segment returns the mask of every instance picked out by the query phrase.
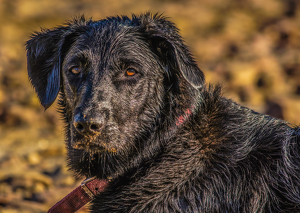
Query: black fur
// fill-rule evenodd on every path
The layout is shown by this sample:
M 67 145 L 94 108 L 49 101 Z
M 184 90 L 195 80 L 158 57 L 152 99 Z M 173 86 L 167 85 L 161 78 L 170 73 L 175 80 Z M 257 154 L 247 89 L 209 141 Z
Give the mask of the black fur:
M 92 205 L 92 212 L 300 212 L 300 179 L 299 128 L 290 126 L 285 122 L 252 111 L 221 96 L 219 86 L 205 86 L 204 77 L 184 43 L 173 23 L 158 15 L 143 14 L 131 18 L 125 17 L 113 17 L 98 21 L 86 20 L 82 17 L 74 20 L 65 26 L 36 33 L 27 43 L 28 71 L 32 83 L 44 108 L 49 107 L 60 93 L 59 105 L 66 124 L 66 143 L 70 168 L 79 176 L 95 176 L 111 180 L 108 189 L 95 198 Z

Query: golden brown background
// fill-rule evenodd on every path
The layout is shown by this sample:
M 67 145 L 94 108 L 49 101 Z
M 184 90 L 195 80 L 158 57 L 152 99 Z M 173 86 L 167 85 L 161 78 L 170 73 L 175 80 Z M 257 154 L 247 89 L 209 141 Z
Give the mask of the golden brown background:
M 255 110 L 280 118 L 287 120 L 293 124 L 300 124 L 300 4 L 298 0 L 157 0 L 64 0 L 0 0 L 0 213 L 17 212 L 44 212 L 57 201 L 69 192 L 81 180 L 76 180 L 66 168 L 65 154 L 62 123 L 53 106 L 45 112 L 39 103 L 28 80 L 26 68 L 26 54 L 24 46 L 32 31 L 40 30 L 40 28 L 52 28 L 73 17 L 82 14 L 95 20 L 120 14 L 127 15 L 149 11 L 163 13 L 176 23 L 196 58 L 200 67 L 205 73 L 207 82 L 221 82 L 224 86 L 224 95 Z

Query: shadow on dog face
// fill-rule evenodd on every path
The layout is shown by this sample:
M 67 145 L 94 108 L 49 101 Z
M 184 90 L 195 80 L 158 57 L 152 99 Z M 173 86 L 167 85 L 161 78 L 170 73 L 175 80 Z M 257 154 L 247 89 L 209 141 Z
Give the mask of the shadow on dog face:
M 189 97 L 204 85 L 204 77 L 178 34 L 175 26 L 164 18 L 156 15 L 145 14 L 131 19 L 124 17 L 111 18 L 95 22 L 86 20 L 82 17 L 71 22 L 67 26 L 41 32 L 33 35 L 32 39 L 27 42 L 28 74 L 42 104 L 46 108 L 52 104 L 60 91 L 60 102 L 61 110 L 66 122 L 67 145 L 70 165 L 79 175 L 97 175 L 101 177 L 106 177 L 115 173 L 120 173 L 136 165 L 147 157 L 152 157 L 163 146 L 162 142 L 156 139 L 155 133 L 169 130 L 175 122 L 175 117 L 183 113 L 182 110 L 188 108 L 193 100 Z

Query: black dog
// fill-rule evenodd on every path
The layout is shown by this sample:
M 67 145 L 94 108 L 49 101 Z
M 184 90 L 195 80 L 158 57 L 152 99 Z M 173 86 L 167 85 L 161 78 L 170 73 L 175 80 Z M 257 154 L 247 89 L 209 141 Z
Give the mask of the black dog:
M 300 150 L 299 127 L 292 128 L 285 122 L 254 112 L 220 96 L 220 86 L 213 87 L 205 85 L 204 77 L 184 43 L 173 23 L 158 15 L 143 14 L 139 16 L 127 17 L 114 17 L 98 21 L 86 20 L 82 17 L 75 20 L 62 27 L 34 34 L 27 44 L 28 70 L 31 81 L 44 107 L 49 107 L 60 93 L 59 104 L 66 123 L 66 131 L 69 166 L 79 176 L 94 176 L 111 180 L 108 189 L 94 199 L 91 212 L 261 212 L 300 212 Z

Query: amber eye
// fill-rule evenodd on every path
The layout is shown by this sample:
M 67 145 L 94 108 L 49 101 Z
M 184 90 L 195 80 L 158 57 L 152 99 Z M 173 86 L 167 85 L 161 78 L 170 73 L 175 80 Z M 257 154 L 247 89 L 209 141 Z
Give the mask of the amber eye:
M 136 70 L 132 68 L 128 68 L 130 69 L 127 69 L 125 75 L 128 76 L 134 76 L 136 74 Z
M 71 73 L 75 75 L 78 75 L 81 71 L 80 67 L 72 67 L 70 70 Z

